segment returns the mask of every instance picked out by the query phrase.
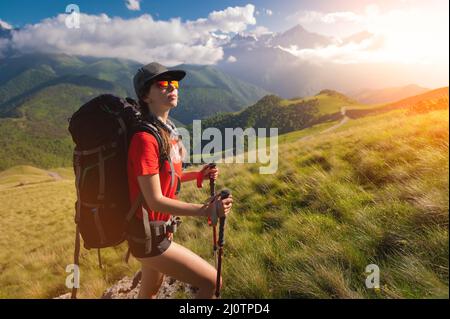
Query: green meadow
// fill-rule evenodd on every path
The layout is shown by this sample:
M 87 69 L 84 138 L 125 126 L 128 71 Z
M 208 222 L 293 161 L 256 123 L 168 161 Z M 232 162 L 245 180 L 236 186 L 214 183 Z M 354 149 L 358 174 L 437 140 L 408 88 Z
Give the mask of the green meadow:
M 219 164 L 220 176 L 217 189 L 225 187 L 232 191 L 235 203 L 227 221 L 223 276 L 223 298 L 449 298 L 448 275 L 449 242 L 448 233 L 449 201 L 449 114 L 447 109 L 421 113 L 413 113 L 402 110 L 351 120 L 330 133 L 318 134 L 335 123 L 329 123 L 309 129 L 308 134 L 299 131 L 280 136 L 278 172 L 271 175 L 259 175 L 259 164 Z M 0 173 L 0 298 L 51 298 L 70 291 L 65 285 L 67 265 L 72 263 L 75 231 L 73 219 L 76 194 L 72 168 L 62 168 L 43 170 L 27 166 L 16 166 Z M 104 268 L 99 270 L 96 251 L 81 250 L 81 298 L 99 298 L 105 289 L 124 276 L 132 276 L 139 266 L 133 258 L 128 265 L 122 261 L 127 247 L 123 245 L 102 250 Z M 204 219 L 185 217 L 175 239 L 212 263 L 211 230 Z M 203 202 L 208 196 L 208 185 L 198 190 L 194 183 L 183 185 L 181 200 Z M 365 267 L 375 263 L 380 269 L 380 289 L 367 289 Z

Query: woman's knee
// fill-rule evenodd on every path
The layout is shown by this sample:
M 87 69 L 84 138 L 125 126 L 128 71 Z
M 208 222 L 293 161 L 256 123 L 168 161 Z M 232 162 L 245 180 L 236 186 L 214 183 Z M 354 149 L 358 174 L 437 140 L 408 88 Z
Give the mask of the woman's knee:
M 217 280 L 216 276 L 210 276 L 206 277 L 201 281 L 200 286 L 199 288 L 202 289 L 209 291 L 215 291 L 216 289 L 217 284 Z M 222 277 L 220 277 L 220 288 L 222 288 Z

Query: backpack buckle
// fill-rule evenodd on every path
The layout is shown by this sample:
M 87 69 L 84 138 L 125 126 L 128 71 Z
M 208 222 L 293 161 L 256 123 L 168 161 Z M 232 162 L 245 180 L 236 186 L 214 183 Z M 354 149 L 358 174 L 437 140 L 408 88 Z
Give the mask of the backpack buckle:
M 173 233 L 175 233 L 176 232 L 178 227 L 181 223 L 182 222 L 180 217 L 174 217 L 176 218 L 172 218 L 171 222 L 167 227 L 168 232 Z

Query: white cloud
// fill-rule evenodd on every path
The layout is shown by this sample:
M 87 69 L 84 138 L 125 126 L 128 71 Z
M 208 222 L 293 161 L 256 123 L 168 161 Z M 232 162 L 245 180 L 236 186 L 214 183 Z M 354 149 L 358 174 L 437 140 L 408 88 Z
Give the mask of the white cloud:
M 425 9 L 412 8 L 400 10 L 393 10 L 382 12 L 376 4 L 365 6 L 363 13 L 358 14 L 354 12 L 333 12 L 301 11 L 289 17 L 290 21 L 303 24 L 309 31 L 332 35 L 339 39 L 332 45 L 315 49 L 307 49 L 299 50 L 295 47 L 282 48 L 302 59 L 320 63 L 325 61 L 343 64 L 354 63 L 389 63 L 412 64 L 435 64 L 439 63 L 448 65 L 448 56 L 449 52 L 448 43 L 448 11 L 432 9 Z M 343 43 L 341 38 L 363 30 L 370 32 L 372 36 L 356 43 Z
M 1 18 L 0 20 L 0 27 L 5 28 L 3 29 L 8 29 L 8 30 L 12 29 L 12 26 L 8 23 L 7 22 L 2 20 Z
M 315 22 L 319 22 L 329 24 L 333 24 L 339 22 L 345 21 L 350 22 L 360 22 L 362 19 L 362 17 L 355 13 L 350 11 L 326 13 L 314 11 L 303 11 L 298 13 L 290 17 L 296 18 L 299 23 L 306 24 L 310 24 Z
M 273 15 L 273 11 L 269 9 L 264 8 L 263 7 L 261 11 L 257 10 L 255 13 L 256 16 L 258 16 L 262 14 L 269 16 L 272 16 Z
M 142 0 L 127 0 L 126 3 L 126 7 L 130 10 L 135 11 L 139 11 L 140 9 L 140 1 Z
M 237 58 L 231 55 L 231 56 L 228 57 L 227 62 L 231 63 L 235 63 L 237 60 Z
M 254 16 L 255 10 L 255 5 L 249 4 L 244 7 L 229 7 L 222 11 L 214 11 L 209 14 L 208 19 L 201 18 L 195 21 L 189 21 L 188 24 L 189 27 L 197 28 L 201 28 L 205 32 L 210 32 L 219 31 L 227 33 L 232 32 L 236 33 L 246 30 L 247 26 L 256 24 L 256 20 Z
M 351 42 L 340 44 L 332 44 L 325 47 L 317 48 L 298 49 L 295 45 L 287 48 L 279 46 L 279 48 L 296 56 L 303 60 L 318 64 L 333 62 L 339 64 L 347 64 L 370 63 L 377 62 L 381 63 L 386 62 L 390 62 L 388 58 L 384 52 L 379 50 L 383 45 L 384 39 L 380 36 L 372 35 L 357 43 Z
M 366 17 L 351 11 L 330 12 L 308 11 L 299 11 L 287 17 L 286 20 L 296 24 L 300 24 L 308 30 L 318 33 L 330 36 L 345 36 L 363 30 L 364 21 Z
M 114 57 L 131 59 L 144 63 L 152 61 L 158 61 L 167 65 L 173 65 L 181 63 L 213 64 L 223 59 L 223 50 L 221 45 L 230 38 L 231 33 L 245 30 L 247 26 L 256 23 L 254 16 L 254 5 L 248 5 L 244 7 L 236 7 L 210 13 L 208 17 L 192 21 L 183 22 L 180 18 L 175 18 L 168 21 L 156 20 L 147 14 L 131 19 L 125 19 L 118 17 L 110 17 L 104 14 L 98 16 L 94 15 L 80 14 L 80 29 L 68 29 L 65 24 L 66 14 L 61 14 L 56 17 L 43 20 L 39 24 L 27 25 L 19 30 L 13 31 L 9 45 L 13 48 L 22 52 L 31 52 L 36 51 L 57 53 L 62 52 L 71 54 L 104 57 Z

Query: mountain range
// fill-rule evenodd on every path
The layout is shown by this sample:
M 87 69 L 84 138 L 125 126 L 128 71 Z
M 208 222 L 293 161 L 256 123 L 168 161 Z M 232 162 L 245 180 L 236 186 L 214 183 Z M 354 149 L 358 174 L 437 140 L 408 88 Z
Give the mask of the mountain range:
M 300 25 L 295 26 L 284 32 L 257 35 L 249 33 L 241 33 L 224 42 L 223 46 L 225 58 L 219 62 L 217 66 L 226 73 L 236 76 L 285 98 L 291 98 L 297 96 L 309 96 L 327 88 L 332 88 L 342 92 L 358 92 L 365 88 L 376 89 L 382 89 L 386 87 L 403 87 L 412 82 L 421 81 L 424 75 L 429 71 L 424 65 L 388 62 L 352 58 L 352 56 L 370 56 L 382 48 L 384 39 L 380 36 L 367 31 L 358 32 L 352 35 L 342 38 L 330 37 L 309 31 Z M 393 96 L 394 100 L 399 97 Z
M 125 96 L 135 96 L 132 86 L 132 77 L 141 64 L 129 60 L 109 58 L 97 58 L 72 56 L 64 54 L 50 54 L 37 53 L 10 57 L 0 60 L 0 117 L 22 117 L 21 105 L 31 100 L 37 95 L 42 95 L 53 87 L 64 84 L 71 86 L 89 88 L 89 91 L 98 90 Z M 174 119 L 182 123 L 189 123 L 194 119 L 201 119 L 220 112 L 230 112 L 237 111 L 255 102 L 268 93 L 263 89 L 230 76 L 211 66 L 189 65 L 181 65 L 176 67 L 187 71 L 187 76 L 182 82 L 180 90 L 180 101 L 178 106 L 171 114 Z M 59 100 L 67 102 L 61 95 Z M 70 109 L 80 105 L 70 105 Z M 80 102 L 87 101 L 81 97 Z
M 135 97 L 132 85 L 132 77 L 141 64 L 129 60 L 109 58 L 78 57 L 65 54 L 54 54 L 34 53 L 0 58 L 0 170 L 18 164 L 31 163 L 41 167 L 70 165 L 70 157 L 73 145 L 67 129 L 69 117 L 83 104 L 95 96 L 106 93 Z M 222 112 L 233 112 L 238 111 L 255 102 L 268 93 L 267 91 L 228 75 L 211 66 L 183 65 L 177 67 L 184 69 L 188 74 L 180 86 L 180 101 L 176 109 L 171 112 L 171 117 L 178 126 Z
M 350 96 L 367 88 L 371 90 L 404 87 L 412 83 L 422 84 L 431 81 L 429 66 L 423 63 L 409 64 L 387 59 L 377 60 L 377 56 L 382 56 L 385 39 L 381 35 L 367 31 L 360 31 L 345 37 L 332 37 L 309 31 L 299 24 L 283 32 L 263 32 L 247 31 L 225 35 L 215 35 L 215 40 L 223 52 L 223 58 L 213 67 L 232 77 L 251 84 L 258 88 L 285 98 L 291 98 L 299 96 L 310 96 L 324 89 L 331 88 Z M 0 53 L 7 57 L 22 53 L 14 51 L 14 45 L 8 45 L 7 40 L 15 30 L 3 28 L 0 31 Z M 249 105 L 245 100 L 236 101 L 228 95 L 225 99 L 225 107 L 230 104 L 230 109 L 235 109 L 235 103 Z M 432 71 L 442 77 L 446 71 Z M 205 103 L 214 104 L 215 99 L 208 99 Z M 377 99 L 368 98 L 364 103 Z M 186 96 L 186 102 L 190 100 L 191 96 Z M 193 113 L 202 117 L 203 113 Z M 385 103 L 387 100 L 373 102 Z M 252 99 L 253 103 L 258 99 Z M 217 106 L 212 105 L 213 110 Z
M 182 64 L 174 67 L 186 70 L 188 75 L 181 83 L 179 104 L 170 114 L 178 125 L 189 125 L 193 119 L 204 119 L 205 126 L 224 127 L 278 127 L 280 134 L 305 128 L 319 122 L 335 120 L 341 117 L 341 107 L 364 108 L 368 104 L 393 102 L 428 90 L 414 85 L 382 89 L 359 89 L 364 83 L 352 72 L 361 66 L 339 65 L 349 76 L 340 77 L 340 82 L 356 82 L 359 90 L 347 91 L 337 89 L 346 85 L 338 85 L 329 75 L 338 76 L 336 65 L 326 68 L 299 59 L 290 51 L 336 45 L 336 39 L 309 32 L 299 25 L 283 33 L 259 35 L 238 34 L 224 44 L 224 55 L 235 59 L 227 59 L 215 66 Z M 99 94 L 108 93 L 133 97 L 132 78 L 141 63 L 125 59 L 78 56 L 63 54 L 9 52 L 6 57 L 0 57 L 0 170 L 17 164 L 30 164 L 42 167 L 70 166 L 73 145 L 67 131 L 67 119 L 85 102 Z M 362 32 L 341 40 L 339 43 L 359 43 L 373 36 L 367 32 Z M 11 36 L 11 29 L 0 28 L 0 42 Z M 350 94 L 345 95 L 332 90 L 323 90 L 328 87 Z

